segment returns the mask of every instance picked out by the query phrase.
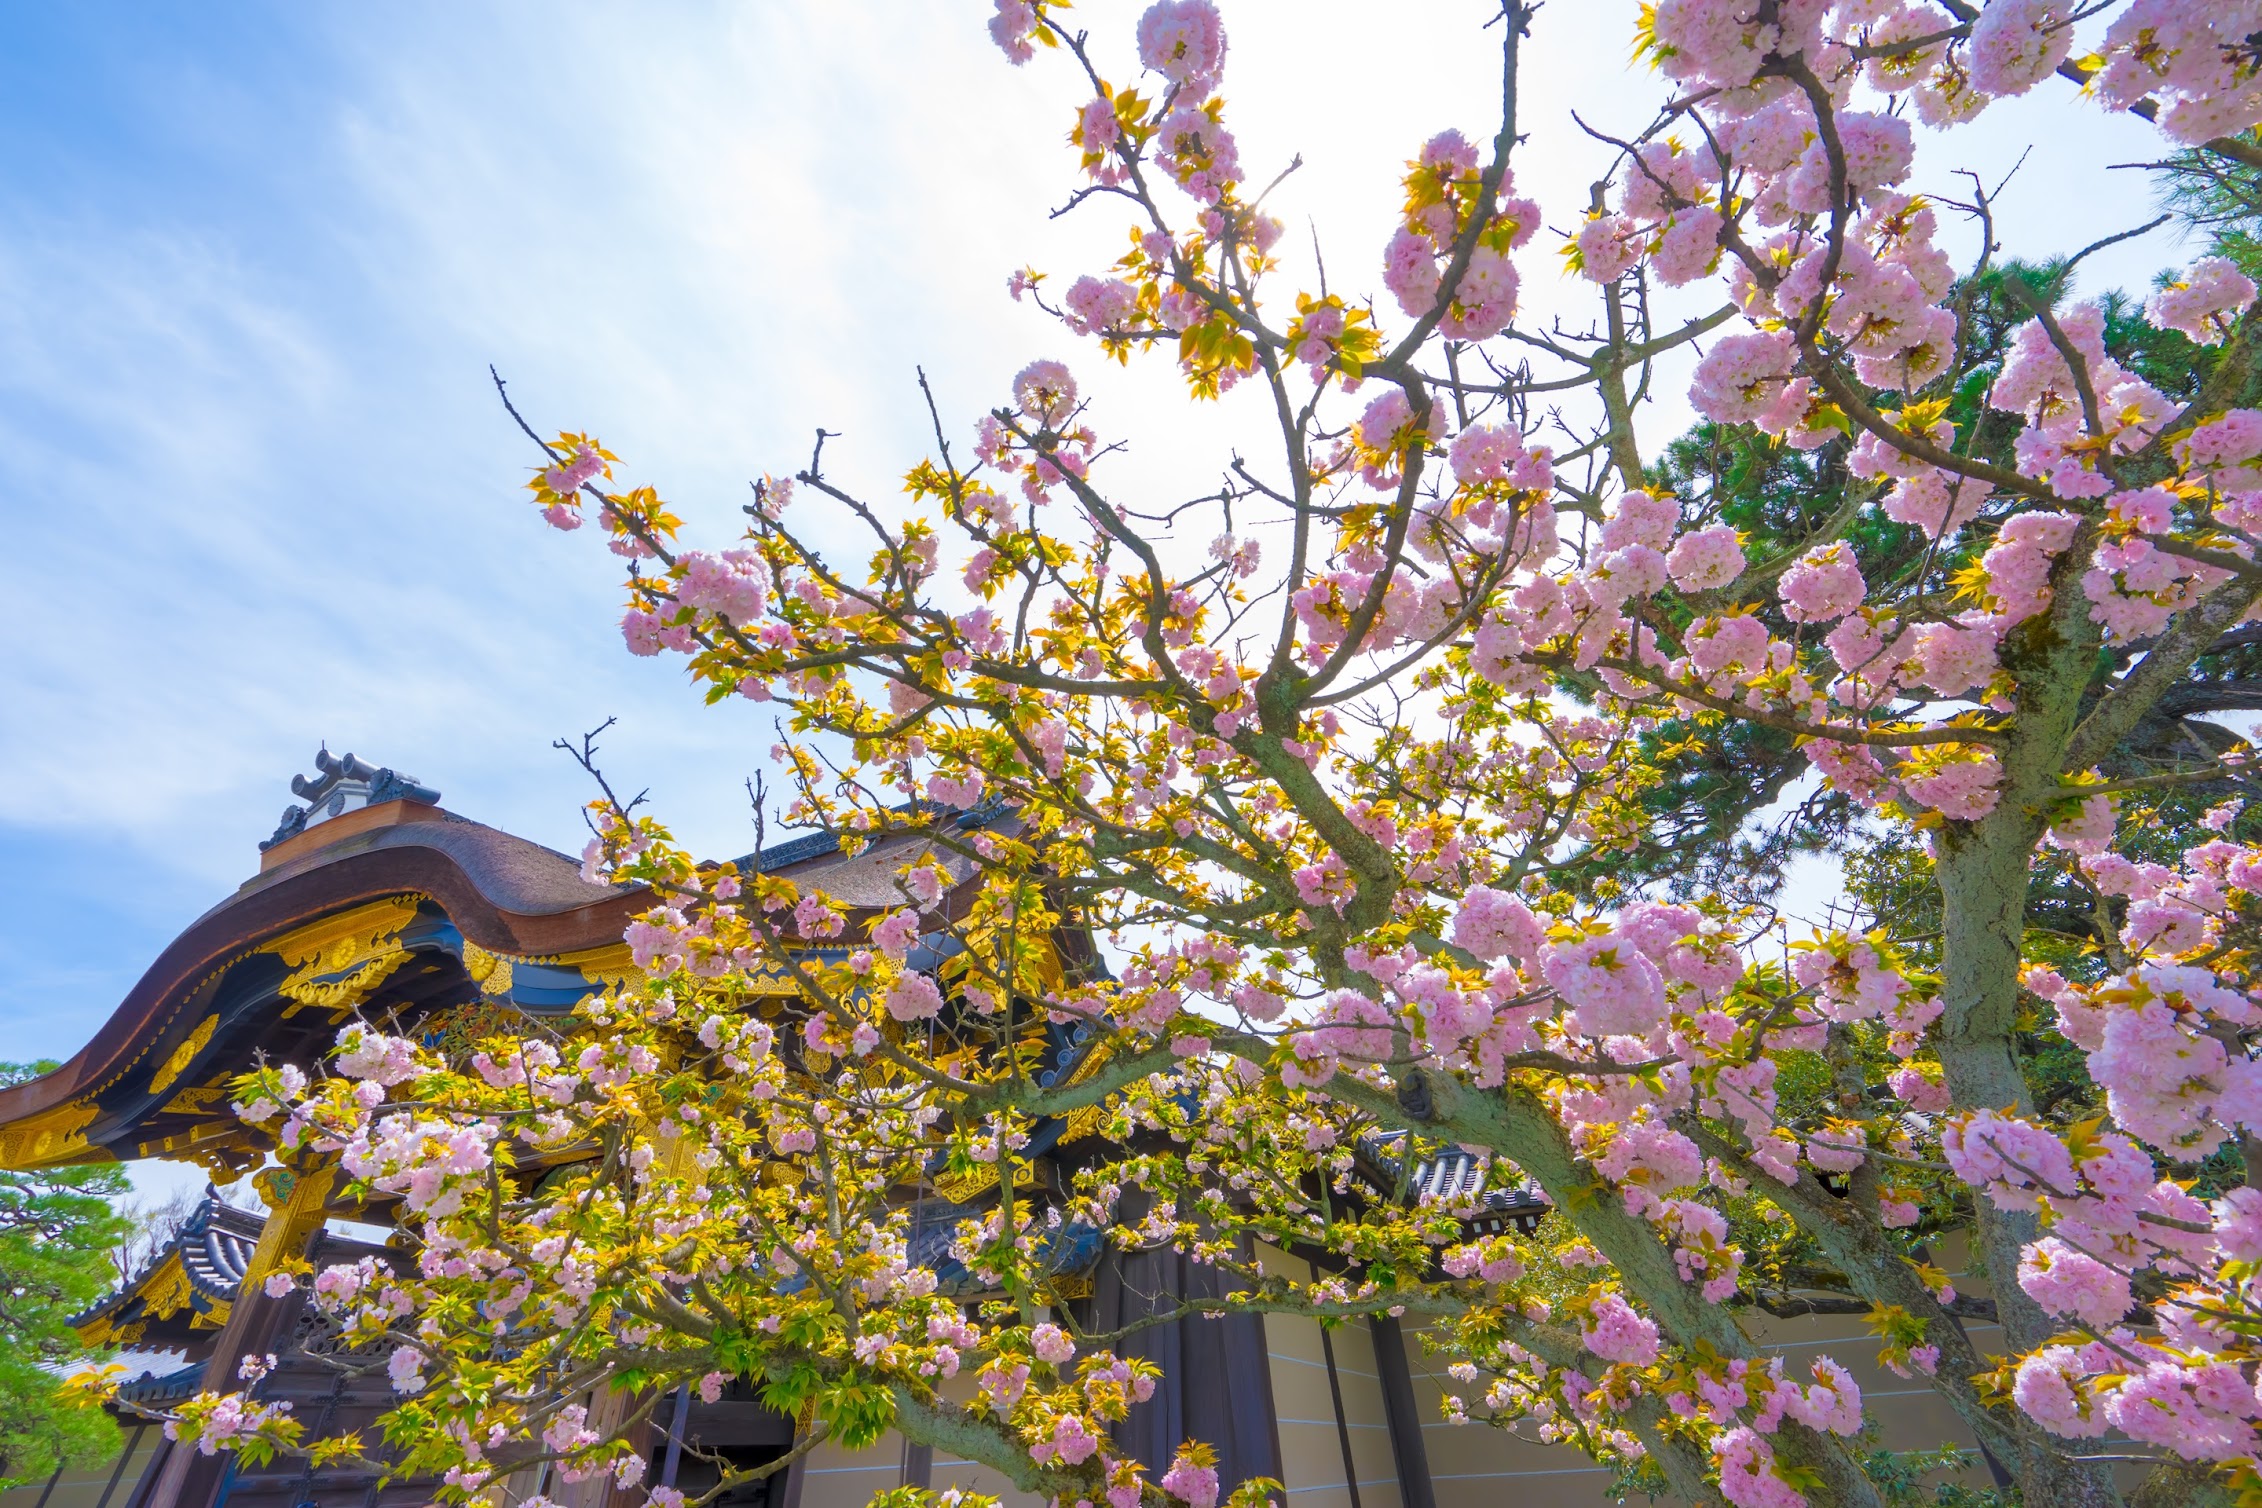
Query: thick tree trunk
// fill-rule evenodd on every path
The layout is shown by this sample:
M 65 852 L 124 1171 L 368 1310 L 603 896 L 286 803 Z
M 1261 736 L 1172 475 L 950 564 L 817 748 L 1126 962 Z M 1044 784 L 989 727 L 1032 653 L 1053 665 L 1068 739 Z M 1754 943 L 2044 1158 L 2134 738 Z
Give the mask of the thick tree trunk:
M 1995 811 L 1975 823 L 1948 822 L 1934 832 L 1935 876 L 1943 901 L 1941 1063 L 1956 1108 L 2031 1114 L 2034 1106 L 2016 1055 L 2014 1036 L 2029 884 L 2034 852 L 2064 791 L 2059 781 L 2084 694 L 2094 670 L 2096 638 L 2078 582 L 2092 543 L 2086 536 L 2060 558 L 2052 574 L 2057 597 L 2048 615 L 2021 627 L 2005 645 L 2004 661 L 2020 684 L 2012 738 L 2001 750 L 2002 774 Z M 2034 1215 L 1999 1209 L 1983 1196 L 1975 1199 L 1975 1257 L 1985 1266 L 2009 1353 L 2040 1347 L 2063 1328 L 2024 1292 L 2017 1280 L 2021 1247 L 2040 1234 Z M 2026 1502 L 2082 1508 L 2117 1508 L 2122 1499 L 2108 1468 L 2026 1436 L 2011 1467 Z

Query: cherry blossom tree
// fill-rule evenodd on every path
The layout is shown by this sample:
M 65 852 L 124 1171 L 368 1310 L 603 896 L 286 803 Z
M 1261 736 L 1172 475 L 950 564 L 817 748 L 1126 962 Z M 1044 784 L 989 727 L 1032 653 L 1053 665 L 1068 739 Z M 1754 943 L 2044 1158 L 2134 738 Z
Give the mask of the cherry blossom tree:
M 319 1076 L 270 1069 L 242 1085 L 243 1111 L 403 1204 L 417 1267 L 313 1275 L 315 1298 L 393 1347 L 397 1441 L 464 1493 L 540 1457 L 634 1481 L 627 1416 L 592 1424 L 592 1388 L 640 1399 L 743 1377 L 847 1445 L 894 1426 L 1068 1503 L 1216 1502 L 1214 1458 L 1120 1459 L 1107 1434 L 1152 1376 L 1053 1304 L 1049 1263 L 1068 1224 L 1183 1249 L 1231 1275 L 1220 1308 L 1419 1317 L 1463 1385 L 1451 1413 L 1569 1443 L 1689 1502 L 1877 1504 L 1858 1385 L 1834 1359 L 1795 1372 L 1752 1341 L 1740 1312 L 1866 1314 L 1889 1367 L 1936 1388 L 2025 1503 L 2117 1504 L 2109 1456 L 2154 1458 L 2154 1491 L 2261 1494 L 2257 984 L 2250 975 L 2262 861 L 2240 813 L 2248 745 L 2202 713 L 2251 706 L 2262 494 L 2256 283 L 2231 253 L 2177 268 L 2145 302 L 2071 299 L 2071 262 L 2034 259 L 1988 196 L 1929 166 L 1997 100 L 2040 90 L 2153 121 L 2183 172 L 2249 198 L 2262 170 L 2262 6 L 2250 1 L 1660 0 L 1635 36 L 1660 103 L 1646 124 L 1585 123 L 1617 156 L 1590 204 L 1543 206 L 1516 193 L 1517 79 L 1548 20 L 1520 0 L 1498 11 L 1499 119 L 1411 144 L 1399 222 L 1376 228 L 1380 296 L 1280 286 L 1284 182 L 1240 157 L 1224 98 L 1228 20 L 1210 0 L 1157 0 L 1129 34 L 1079 31 L 1057 4 L 998 0 L 990 32 L 1013 65 L 1042 60 L 1072 95 L 1077 211 L 1129 225 L 1114 265 L 1011 282 L 1092 358 L 1174 367 L 1192 402 L 1260 397 L 1240 459 L 1157 508 L 1117 484 L 1122 436 L 1063 359 L 1035 359 L 970 424 L 930 393 L 935 442 L 896 500 L 861 497 L 811 463 L 757 484 L 741 540 L 707 549 L 594 438 L 557 435 L 529 487 L 552 526 L 596 529 L 628 566 L 625 644 L 776 715 L 790 824 L 897 855 L 900 905 L 868 914 L 683 852 L 653 817 L 605 795 L 587 864 L 664 899 L 629 935 L 650 980 L 575 1020 L 456 1063 L 364 1023 Z M 1751 810 L 1726 784 L 1830 805 L 1854 910 L 1815 935 L 1736 895 L 1660 894 L 1659 823 L 1712 800 Z M 954 1237 L 990 1297 L 969 1314 L 904 1254 L 922 1180 L 987 1164 L 999 1172 L 996 1213 Z M 1067 1188 L 1022 1193 L 1030 1128 L 1080 1110 L 1105 1114 L 1110 1147 Z M 1394 1197 L 1355 1174 L 1460 1149 L 1482 1169 L 1458 1203 Z M 175 1427 L 207 1443 L 306 1444 L 233 1394 L 191 1404 Z M 1485 1194 L 1535 1185 L 1555 1209 L 1535 1236 L 1468 1236 Z M 1560 272 L 1592 299 L 1588 321 L 1518 322 L 1520 288 Z M 1026 1044 L 1047 1029 L 1084 1032 L 1080 1074 L 1041 1077 Z M 1698 430 L 1658 443 L 1656 385 L 1684 381 Z M 1308 1283 L 1265 1269 L 1258 1241 L 1339 1258 Z M 1988 1293 L 1959 1295 L 1940 1264 L 1963 1248 Z M 2131 179 L 2099 173 L 2093 210 L 2130 207 Z M 1999 1321 L 2005 1356 L 1974 1345 L 1970 1317 Z

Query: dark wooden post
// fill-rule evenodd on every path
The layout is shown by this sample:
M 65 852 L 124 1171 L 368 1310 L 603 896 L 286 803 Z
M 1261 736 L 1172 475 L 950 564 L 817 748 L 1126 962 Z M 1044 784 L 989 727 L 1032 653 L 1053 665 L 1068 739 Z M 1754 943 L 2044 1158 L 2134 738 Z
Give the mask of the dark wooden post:
M 280 1202 L 273 1204 L 201 1380 L 204 1391 L 222 1393 L 239 1390 L 237 1371 L 241 1358 L 276 1350 L 286 1324 L 295 1313 L 299 1295 L 272 1298 L 264 1292 L 265 1280 L 288 1260 L 304 1257 L 322 1230 L 328 1199 L 340 1171 L 333 1160 L 294 1172 Z M 215 1508 L 225 1469 L 233 1458 L 225 1453 L 207 1456 L 192 1447 L 169 1452 L 148 1503 L 149 1508 Z
M 1374 1315 L 1369 1321 L 1396 1469 L 1399 1476 L 1403 1508 L 1435 1508 L 1434 1490 L 1423 1439 L 1420 1411 L 1412 1386 L 1402 1326 L 1394 1315 Z

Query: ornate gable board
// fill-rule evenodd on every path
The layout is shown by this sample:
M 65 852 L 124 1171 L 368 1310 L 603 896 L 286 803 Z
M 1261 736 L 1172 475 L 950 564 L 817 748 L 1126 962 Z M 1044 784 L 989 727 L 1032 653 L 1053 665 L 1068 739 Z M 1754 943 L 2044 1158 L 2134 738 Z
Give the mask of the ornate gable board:
M 251 1067 L 256 1052 L 311 1055 L 322 1050 L 333 1028 L 400 987 L 441 994 L 433 1005 L 448 1018 L 426 1032 L 503 1029 L 513 1014 L 554 1018 L 567 1015 L 591 995 L 618 987 L 639 973 L 625 945 L 611 944 L 560 955 L 513 955 L 472 943 L 431 897 L 409 892 L 342 909 L 246 947 L 200 979 L 121 1069 L 84 1096 L 21 1122 L 0 1126 L 0 1163 L 11 1166 L 117 1157 L 166 1157 L 198 1162 L 224 1183 L 258 1160 L 263 1134 L 239 1122 L 228 1107 L 228 1080 Z M 458 967 L 460 990 L 445 980 Z

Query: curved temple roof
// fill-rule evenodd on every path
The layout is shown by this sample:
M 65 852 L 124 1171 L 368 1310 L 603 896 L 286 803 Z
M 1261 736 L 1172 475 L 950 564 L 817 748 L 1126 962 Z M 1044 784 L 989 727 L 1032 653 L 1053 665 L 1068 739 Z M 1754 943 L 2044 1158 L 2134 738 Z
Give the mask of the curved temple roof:
M 217 1338 L 241 1292 L 266 1218 L 262 1213 L 233 1207 L 211 1191 L 140 1271 L 92 1307 L 72 1319 L 71 1324 L 88 1345 L 129 1347 L 145 1351 L 178 1350 L 192 1355 L 206 1350 Z M 384 1260 L 387 1248 L 326 1231 L 311 1255 L 322 1266 L 372 1255 Z
M 238 1209 L 208 1195 L 150 1262 L 119 1289 L 71 1321 L 73 1326 L 89 1344 L 190 1347 L 196 1331 L 216 1331 L 225 1321 L 245 1275 L 263 1223 L 263 1215 Z
M 258 1135 L 228 1111 L 227 1081 L 262 1052 L 272 1061 L 313 1062 L 352 1012 L 394 1011 L 424 1035 L 488 1029 L 508 1010 L 557 1016 L 634 969 L 622 930 L 651 900 L 642 887 L 591 885 L 573 858 L 410 797 L 351 809 L 267 847 L 258 874 L 198 919 L 164 950 L 76 1056 L 48 1075 L 0 1090 L 0 1166 L 20 1167 L 156 1156 L 200 1162 L 224 1182 L 260 1158 Z M 920 839 L 909 835 L 850 856 L 822 835 L 769 848 L 738 861 L 743 869 L 782 872 L 859 910 L 895 902 L 894 874 Z

